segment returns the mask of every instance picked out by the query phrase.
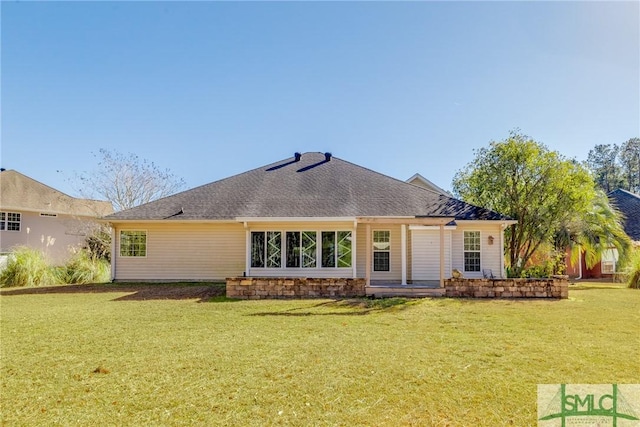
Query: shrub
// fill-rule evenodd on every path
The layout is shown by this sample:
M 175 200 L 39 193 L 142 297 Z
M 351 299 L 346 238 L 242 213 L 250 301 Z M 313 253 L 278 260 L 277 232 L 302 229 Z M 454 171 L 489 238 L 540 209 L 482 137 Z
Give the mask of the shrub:
M 79 284 L 108 282 L 110 278 L 110 268 L 109 263 L 102 259 L 92 256 L 88 250 L 78 250 L 66 265 L 66 272 L 65 279 L 66 283 Z
M 24 247 L 20 247 L 11 254 L 5 268 L 0 275 L 0 287 L 9 286 L 40 286 L 58 284 L 63 282 L 63 278 L 57 273 L 56 269 L 50 266 L 44 255 L 40 250 Z
M 627 279 L 627 283 L 629 288 L 640 289 L 640 248 L 636 248 L 630 256 L 629 262 L 626 271 Z

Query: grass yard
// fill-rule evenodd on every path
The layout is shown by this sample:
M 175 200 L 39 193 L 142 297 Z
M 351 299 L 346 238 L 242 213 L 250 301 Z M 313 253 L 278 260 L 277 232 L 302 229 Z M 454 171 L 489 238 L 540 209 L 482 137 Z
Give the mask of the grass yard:
M 147 287 L 108 285 L 101 287 L 59 287 L 45 293 L 5 289 L 0 293 L 1 335 L 0 401 L 3 425 L 119 425 L 157 425 L 432 426 L 536 426 L 536 388 L 538 383 L 640 383 L 640 291 L 613 285 L 592 283 L 571 287 L 569 300 L 533 300 L 525 301 L 440 299 L 245 301 L 230 301 L 198 292 L 181 299 L 170 291 L 165 296 L 142 298 Z

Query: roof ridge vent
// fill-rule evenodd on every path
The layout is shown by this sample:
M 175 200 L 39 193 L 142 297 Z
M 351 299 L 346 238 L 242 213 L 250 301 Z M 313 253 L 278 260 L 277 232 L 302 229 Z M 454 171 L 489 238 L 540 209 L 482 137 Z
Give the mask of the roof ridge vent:
M 326 163 L 327 162 L 331 160 L 332 156 L 333 155 L 329 152 L 325 152 L 324 154 L 325 158 Z
M 300 160 L 302 156 L 302 154 L 298 152 L 294 152 L 295 162 L 301 161 Z

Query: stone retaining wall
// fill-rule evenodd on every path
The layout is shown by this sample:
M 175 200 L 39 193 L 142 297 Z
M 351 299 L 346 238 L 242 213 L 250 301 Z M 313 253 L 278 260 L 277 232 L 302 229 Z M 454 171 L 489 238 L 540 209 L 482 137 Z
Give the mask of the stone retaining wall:
M 284 299 L 324 297 L 334 298 L 353 297 L 361 297 L 366 295 L 365 288 L 366 280 L 362 278 L 335 279 L 317 278 L 226 278 L 226 294 L 228 298 L 251 299 Z
M 445 279 L 445 297 L 453 297 L 492 298 L 551 298 L 564 299 L 568 298 L 568 277 L 560 276 L 550 278 L 532 279 L 515 278 L 511 279 Z

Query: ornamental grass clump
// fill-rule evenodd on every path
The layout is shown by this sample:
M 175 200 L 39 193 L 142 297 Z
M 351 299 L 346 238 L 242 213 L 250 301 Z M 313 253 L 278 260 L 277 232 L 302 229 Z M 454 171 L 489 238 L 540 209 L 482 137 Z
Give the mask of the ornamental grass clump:
M 109 263 L 102 259 L 94 257 L 86 250 L 81 250 L 76 252 L 66 265 L 66 282 L 72 284 L 104 283 L 109 281 L 110 277 L 110 268 Z
M 10 255 L 6 266 L 2 271 L 0 275 L 0 287 L 41 286 L 63 283 L 56 269 L 50 266 L 42 252 L 35 249 L 24 247 L 17 249 Z

